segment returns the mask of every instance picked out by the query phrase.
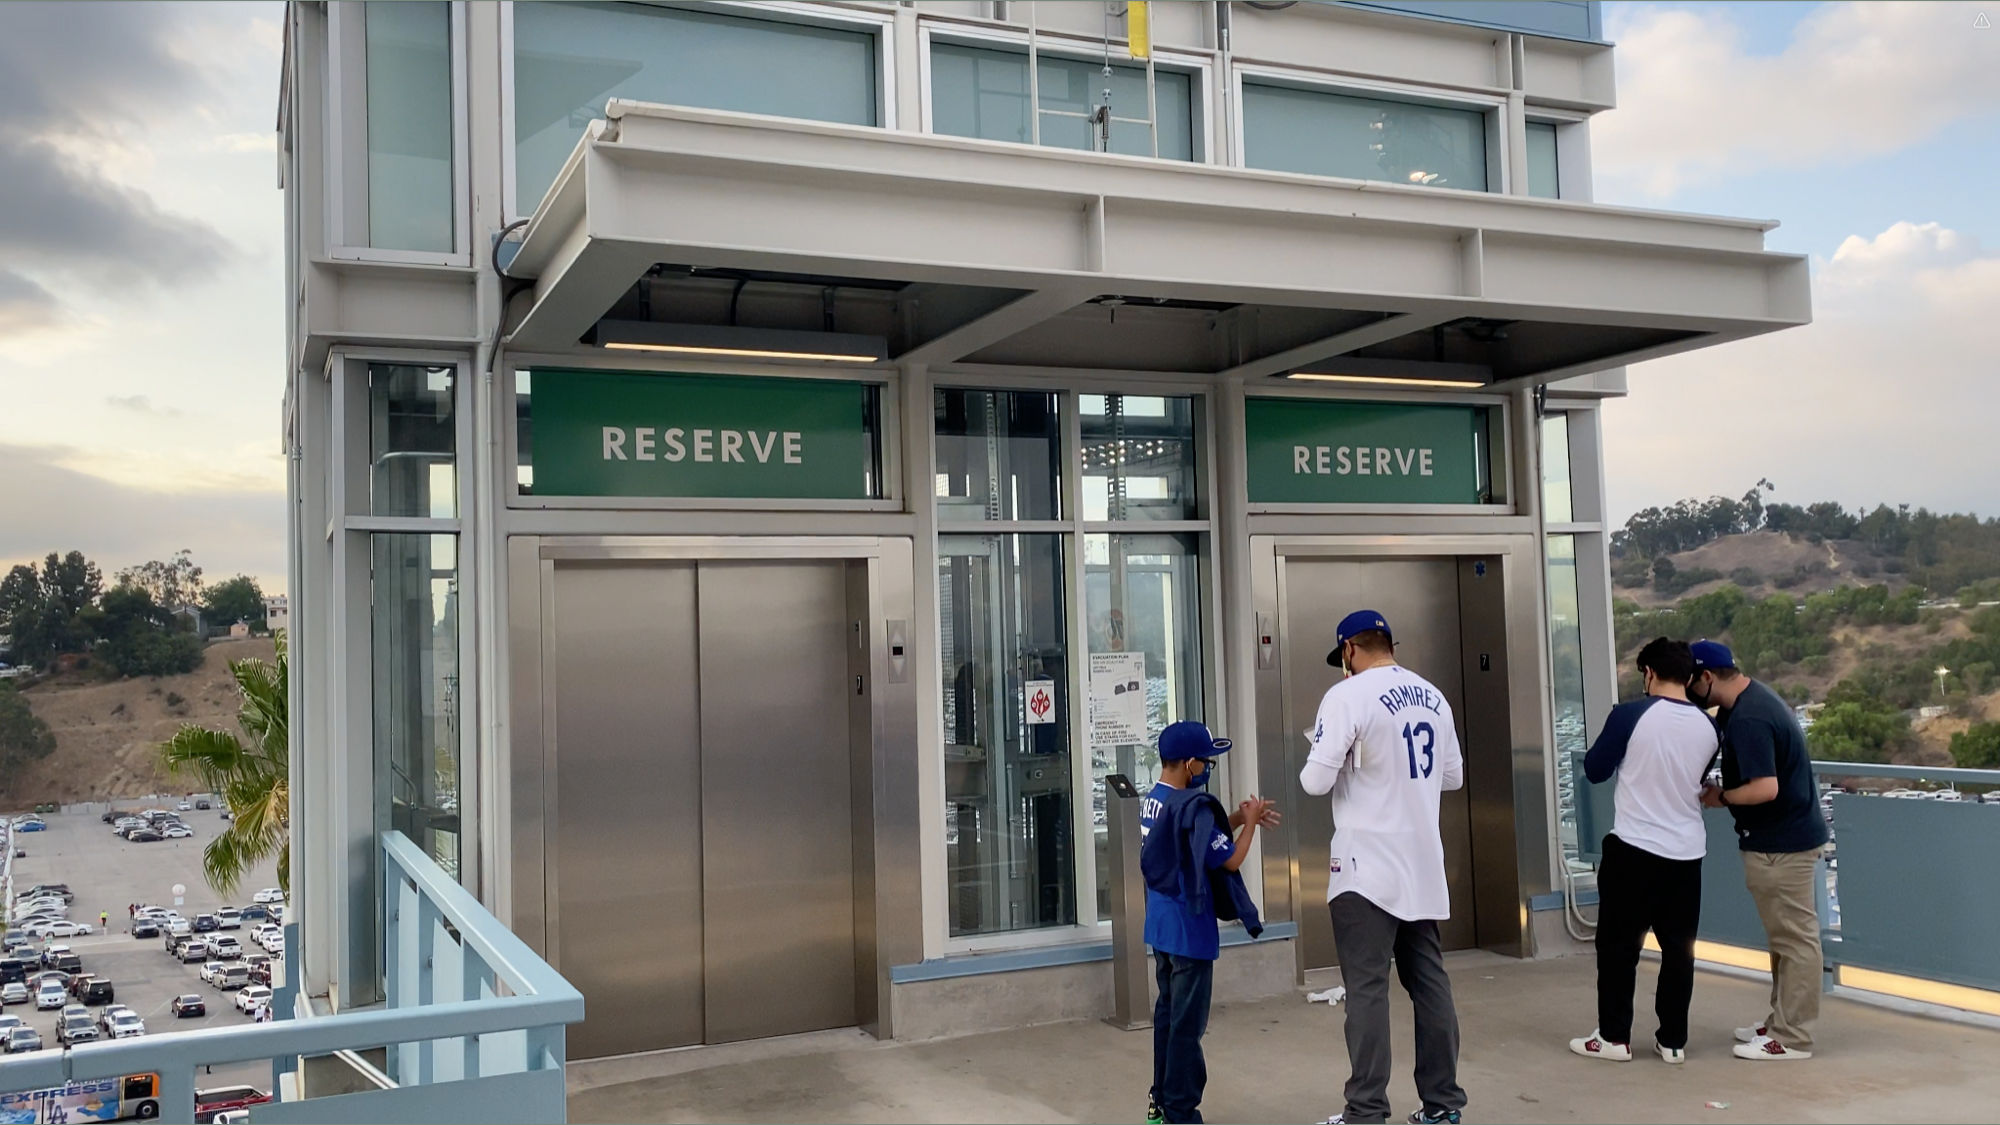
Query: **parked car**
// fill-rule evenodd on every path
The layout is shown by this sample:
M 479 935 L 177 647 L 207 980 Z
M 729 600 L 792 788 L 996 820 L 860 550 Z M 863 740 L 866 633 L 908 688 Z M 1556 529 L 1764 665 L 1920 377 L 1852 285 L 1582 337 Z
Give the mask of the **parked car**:
M 0 1004 L 24 1004 L 30 1001 L 29 990 L 23 981 L 16 980 L 0 986 Z
M 161 932 L 157 923 L 147 917 L 134 920 L 131 931 L 133 937 L 138 938 L 158 937 Z
M 241 911 L 233 907 L 224 907 L 216 911 L 215 916 L 218 922 L 219 928 L 225 930 L 240 929 L 243 923 L 243 916 Z
M 228 991 L 243 988 L 253 983 L 249 970 L 241 964 L 225 963 L 210 983 L 220 991 Z M 268 986 L 269 980 L 262 982 Z
M 198 933 L 205 933 L 212 932 L 220 928 L 218 920 L 214 914 L 200 913 L 195 916 L 192 923 L 192 931 Z
M 142 1036 L 146 1034 L 146 1028 L 142 1019 L 137 1013 L 129 1009 L 122 1009 L 113 1014 L 107 1014 L 100 1026 L 106 1032 L 106 1037 L 114 1040 Z
M 138 843 L 163 841 L 164 837 L 162 833 L 151 828 L 138 828 L 129 833 L 126 838 L 130 842 Z
M 102 1037 L 87 1011 L 79 1010 L 74 1012 L 66 1011 L 57 1020 L 56 1035 L 57 1041 L 67 1046 L 84 1041 L 93 1041 Z
M 181 839 L 190 838 L 195 835 L 192 829 L 183 824 L 177 824 L 166 826 L 162 831 L 163 837 L 167 839 Z
M 273 994 L 270 987 L 255 985 L 245 987 L 237 992 L 232 1002 L 237 1009 L 247 1014 L 254 1012 L 256 1008 L 269 1003 Z
M 25 1022 L 20 1016 L 0 1015 L 0 1039 L 4 1039 L 6 1031 L 14 1027 L 25 1026 Z
M 247 966 L 247 983 L 263 985 L 269 987 L 274 987 L 271 961 L 267 959 L 262 964 Z
M 194 806 L 189 800 L 181 800 L 176 807 L 177 811 L 183 812 L 192 810 Z
M 206 960 L 209 954 L 207 944 L 199 940 L 189 940 L 181 950 L 178 958 L 184 963 L 192 963 Z
M 240 918 L 246 922 L 262 920 L 273 920 L 275 916 L 268 906 L 260 904 L 253 904 L 240 909 Z
M 49 924 L 46 929 L 46 936 L 54 938 L 64 938 L 89 935 L 93 932 L 90 924 L 63 919 Z
M 208 798 L 199 798 L 194 801 L 194 808 L 198 810 L 207 810 L 212 807 L 211 802 Z
M 200 1125 L 210 1125 L 219 1115 L 239 1111 L 251 1106 L 272 1101 L 268 1094 L 254 1086 L 243 1085 L 204 1090 L 198 1089 L 195 1093 L 195 1121 Z
M 115 988 L 113 983 L 107 979 L 90 975 L 83 975 L 72 980 L 70 992 L 81 1003 L 92 1006 L 105 1005 L 112 1005 L 115 999 Z
M 67 902 L 74 901 L 74 894 L 65 883 L 40 883 L 26 888 L 18 892 L 18 897 L 33 899 L 39 897 L 45 893 L 51 893 L 61 897 Z
M 43 951 L 40 958 L 42 964 L 48 968 L 61 968 L 54 963 L 60 958 L 73 953 L 71 947 L 64 945 L 48 945 Z
M 10 1054 L 27 1052 L 41 1049 L 44 1044 L 39 1032 L 29 1026 L 9 1028 L 4 1041 L 0 1041 L 0 1051 Z
M 46 822 L 38 817 L 32 816 L 20 819 L 15 822 L 15 829 L 20 832 L 38 832 L 46 829 Z
M 172 1002 L 172 1013 L 177 1018 L 186 1018 L 206 1015 L 205 1000 L 198 994 L 187 994 L 176 997 Z
M 224 934 L 207 939 L 213 955 L 216 959 L 226 961 L 240 959 L 244 953 L 241 944 L 235 937 Z
M 253 902 L 257 904 L 275 904 L 285 902 L 284 892 L 279 888 L 272 887 L 259 890 L 253 896 Z
M 174 936 L 190 936 L 193 932 L 192 925 L 186 920 L 177 916 L 171 916 L 164 923 L 165 932 Z
M 224 966 L 221 961 L 212 960 L 204 963 L 199 972 L 200 979 L 205 983 L 214 984 Z

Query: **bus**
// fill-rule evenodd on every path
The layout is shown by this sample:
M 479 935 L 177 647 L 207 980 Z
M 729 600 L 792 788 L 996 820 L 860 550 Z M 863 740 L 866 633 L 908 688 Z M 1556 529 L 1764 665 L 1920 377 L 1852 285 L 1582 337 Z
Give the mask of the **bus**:
M 110 1121 L 135 1118 L 145 1120 L 156 1119 L 160 1113 L 159 1091 L 160 1081 L 157 1072 L 128 1076 L 73 1082 L 57 1088 L 0 1094 L 0 1125 L 64 1125 L 71 1122 Z

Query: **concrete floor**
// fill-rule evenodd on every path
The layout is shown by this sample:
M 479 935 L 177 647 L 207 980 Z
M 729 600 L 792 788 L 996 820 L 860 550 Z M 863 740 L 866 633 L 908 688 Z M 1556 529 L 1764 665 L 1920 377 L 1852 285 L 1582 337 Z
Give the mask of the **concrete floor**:
M 1831 997 L 1825 1001 L 1816 1058 L 1798 1063 L 1747 1063 L 1730 1055 L 1731 1028 L 1761 1017 L 1768 984 L 1704 971 L 1697 983 L 1688 1063 L 1672 1068 L 1649 1054 L 1623 1064 L 1581 1059 L 1567 1051 L 1567 1039 L 1590 1032 L 1594 1021 L 1594 967 L 1589 958 L 1528 962 L 1471 952 L 1450 957 L 1463 1034 L 1460 1080 L 1470 1096 L 1466 1120 L 1484 1122 L 1993 1122 L 2000 1114 L 2000 1032 Z M 1099 1022 L 1075 1022 L 924 1043 L 878 1043 L 852 1031 L 571 1064 L 569 1118 L 576 1122 L 1138 1122 L 1150 1079 L 1150 1033 L 1119 1032 Z M 1206 1042 L 1210 1074 L 1204 1113 L 1217 1122 L 1309 1122 L 1338 1111 L 1347 1070 L 1340 1008 L 1305 1003 L 1300 996 L 1216 1007 Z M 1390 1093 L 1398 1120 L 1418 1105 L 1409 1077 L 1409 1009 L 1399 992 L 1395 1010 L 1398 1074 Z M 1653 971 L 1643 965 L 1636 1039 L 1650 1044 Z

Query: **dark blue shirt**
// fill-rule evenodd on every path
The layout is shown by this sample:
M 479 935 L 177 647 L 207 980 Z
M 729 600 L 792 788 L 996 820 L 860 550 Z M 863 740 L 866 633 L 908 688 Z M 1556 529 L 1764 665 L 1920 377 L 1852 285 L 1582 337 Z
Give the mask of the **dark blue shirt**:
M 1772 776 L 1778 780 L 1778 796 L 1769 803 L 1729 807 L 1744 851 L 1786 853 L 1816 850 L 1829 841 L 1828 829 L 1820 809 L 1806 740 L 1789 706 L 1765 684 L 1753 680 L 1739 696 L 1734 706 L 1720 715 L 1723 788 L 1732 790 L 1750 781 Z
M 1144 940 L 1153 950 L 1195 959 L 1212 960 L 1219 958 L 1219 929 L 1212 899 L 1198 912 L 1177 896 L 1170 896 L 1148 886 Z M 1177 818 L 1178 806 L 1206 791 L 1180 789 L 1158 782 L 1142 802 L 1142 840 L 1159 826 L 1170 832 Z M 1209 869 L 1222 867 L 1233 853 L 1234 845 L 1229 835 L 1206 814 L 1198 815 L 1195 830 L 1209 835 L 1205 855 Z

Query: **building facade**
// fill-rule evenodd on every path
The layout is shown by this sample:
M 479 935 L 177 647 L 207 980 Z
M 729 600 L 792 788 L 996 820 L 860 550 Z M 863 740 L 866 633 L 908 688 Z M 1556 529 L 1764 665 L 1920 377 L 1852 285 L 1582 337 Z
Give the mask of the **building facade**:
M 1223 797 L 1274 796 L 1288 816 L 1247 870 L 1270 927 L 1261 941 L 1227 940 L 1223 992 L 1279 991 L 1334 957 L 1324 905 L 1329 814 L 1295 785 L 1338 617 L 1365 604 L 1390 616 L 1407 662 L 1451 695 L 1469 765 L 1444 814 L 1454 910 L 1447 943 L 1532 956 L 1560 934 L 1560 892 L 1579 869 L 1568 758 L 1615 700 L 1599 405 L 1625 389 L 1625 364 L 1801 324 L 1810 316 L 1805 261 L 1764 249 L 1765 223 L 1592 204 L 1588 123 L 1613 103 L 1612 55 L 1593 3 L 338 3 L 289 6 L 280 154 L 288 237 L 295 893 L 305 991 L 336 1010 L 371 1005 L 384 991 L 378 833 L 402 830 L 585 994 L 573 1058 L 855 1025 L 900 1038 L 1105 1013 L 1111 1001 L 1105 775 L 1151 781 L 1158 729 L 1190 717 L 1233 739 Z

